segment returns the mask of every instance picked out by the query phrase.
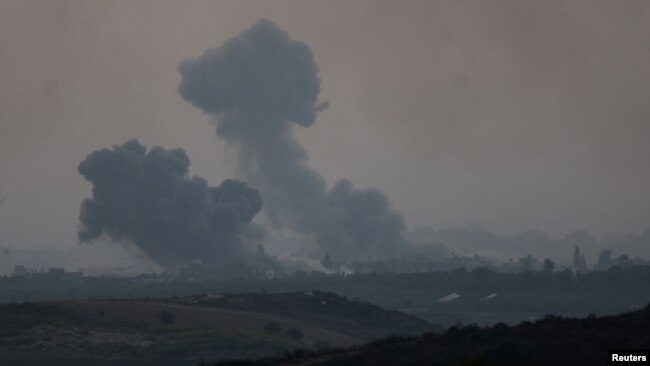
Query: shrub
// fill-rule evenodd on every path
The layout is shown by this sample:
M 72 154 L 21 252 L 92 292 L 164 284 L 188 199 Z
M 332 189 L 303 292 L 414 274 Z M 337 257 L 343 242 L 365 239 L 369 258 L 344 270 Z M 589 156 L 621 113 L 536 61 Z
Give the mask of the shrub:
M 304 338 L 304 334 L 303 333 L 300 329 L 291 327 L 287 330 L 286 334 L 291 338 L 298 341 L 302 340 Z
M 159 317 L 160 321 L 162 324 L 171 325 L 175 323 L 175 317 L 171 311 L 164 309 L 159 312 Z
M 269 322 L 264 325 L 264 331 L 272 333 L 281 333 L 283 329 L 281 325 L 279 323 L 275 322 L 271 321 L 273 322 Z
M 332 348 L 330 343 L 326 340 L 317 340 L 313 342 L 312 347 L 313 348 L 319 351 L 330 349 Z

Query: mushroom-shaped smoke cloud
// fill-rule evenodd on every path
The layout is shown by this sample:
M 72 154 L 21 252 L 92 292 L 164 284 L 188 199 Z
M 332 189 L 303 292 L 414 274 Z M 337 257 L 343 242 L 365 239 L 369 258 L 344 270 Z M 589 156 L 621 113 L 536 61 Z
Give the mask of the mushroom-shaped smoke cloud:
M 308 154 L 293 136 L 290 129 L 292 123 L 305 127 L 314 123 L 317 113 L 327 107 L 326 103 L 319 103 L 320 81 L 311 50 L 305 43 L 290 39 L 287 33 L 268 20 L 260 20 L 250 28 L 216 48 L 208 50 L 196 59 L 183 61 L 179 67 L 182 79 L 178 89 L 183 98 L 217 119 L 217 135 L 237 145 L 240 149 L 239 172 L 248 181 L 261 189 L 265 202 L 265 213 L 276 228 L 293 230 L 314 235 L 323 251 L 329 251 L 336 259 L 343 259 L 391 257 L 409 247 L 401 234 L 404 228 L 402 216 L 391 209 L 386 196 L 377 190 L 358 191 L 347 181 L 338 182 L 332 191 L 328 192 L 323 177 L 308 166 Z
M 270 21 L 260 20 L 251 28 L 217 48 L 208 50 L 196 60 L 187 60 L 180 65 L 179 69 L 183 78 L 178 90 L 184 99 L 206 112 L 220 117 L 218 135 L 237 139 L 244 135 L 255 135 L 273 130 L 286 128 L 290 120 L 302 126 L 309 126 L 315 122 L 317 112 L 327 107 L 327 103 L 318 103 L 317 98 L 320 91 L 320 81 L 317 75 L 319 69 L 314 62 L 311 51 L 306 44 L 290 40 L 287 33 Z

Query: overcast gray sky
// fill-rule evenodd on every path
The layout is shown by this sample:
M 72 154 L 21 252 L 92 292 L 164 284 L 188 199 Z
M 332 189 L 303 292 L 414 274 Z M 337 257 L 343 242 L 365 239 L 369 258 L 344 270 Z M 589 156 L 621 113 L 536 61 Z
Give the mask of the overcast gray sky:
M 311 165 L 331 183 L 344 176 L 360 187 L 374 186 L 384 191 L 411 227 L 426 225 L 441 227 L 479 223 L 505 235 L 536 227 L 558 237 L 580 227 L 600 236 L 611 231 L 639 233 L 650 225 L 650 1 L 160 1 L 0 1 L 0 196 L 7 196 L 0 209 L 0 246 L 22 248 L 75 245 L 80 201 L 89 195 L 90 187 L 75 170 L 89 152 L 137 137 L 147 146 L 184 147 L 192 161 L 191 173 L 206 177 L 213 186 L 234 175 L 236 158 L 223 141 L 217 141 L 207 117 L 180 98 L 177 92 L 179 63 L 225 41 L 261 18 L 270 19 L 312 48 L 322 79 L 321 99 L 331 104 L 311 128 L 295 128 L 295 134 L 311 155 Z

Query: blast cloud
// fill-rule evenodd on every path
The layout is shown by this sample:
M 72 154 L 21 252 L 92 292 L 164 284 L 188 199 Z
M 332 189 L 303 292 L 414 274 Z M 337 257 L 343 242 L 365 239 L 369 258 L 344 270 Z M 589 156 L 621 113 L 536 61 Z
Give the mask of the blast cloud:
M 215 264 L 235 260 L 249 260 L 260 254 L 246 244 L 260 235 L 260 229 L 250 222 L 263 206 L 259 192 L 242 181 L 227 179 L 218 187 L 210 187 L 204 178 L 188 176 L 190 161 L 184 150 L 155 147 L 148 150 L 136 140 L 131 140 L 122 145 L 95 151 L 88 156 L 78 167 L 79 173 L 93 185 L 93 197 L 85 200 L 81 204 L 79 239 L 83 242 L 89 242 L 104 235 L 115 241 L 127 241 L 135 244 L 154 261 L 164 267 L 187 263 L 194 259 L 202 259 Z
M 293 123 L 306 128 L 313 124 L 318 113 L 327 107 L 327 103 L 319 103 L 320 81 L 311 50 L 305 43 L 290 39 L 287 33 L 268 20 L 260 20 L 250 28 L 216 48 L 208 50 L 196 59 L 184 61 L 179 67 L 182 80 L 178 88 L 182 98 L 217 119 L 217 135 L 239 146 L 239 173 L 248 181 L 261 189 L 265 202 L 265 212 L 274 227 L 314 235 L 323 251 L 329 251 L 336 259 L 381 258 L 390 257 L 403 252 L 408 246 L 403 236 L 404 224 L 402 216 L 390 207 L 387 197 L 377 189 L 357 190 L 347 181 L 338 181 L 329 193 L 324 178 L 308 166 L 308 154 L 290 132 Z

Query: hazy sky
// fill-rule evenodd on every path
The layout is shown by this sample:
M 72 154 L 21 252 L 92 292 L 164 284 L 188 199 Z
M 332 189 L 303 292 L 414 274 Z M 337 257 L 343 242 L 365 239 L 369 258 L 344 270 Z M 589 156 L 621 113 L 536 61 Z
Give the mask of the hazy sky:
M 580 227 L 601 236 L 611 231 L 639 233 L 650 225 L 650 1 L 640 1 L 212 1 L 0 1 L 0 196 L 7 196 L 0 209 L 0 246 L 31 248 L 75 245 L 80 202 L 89 195 L 90 185 L 76 172 L 77 165 L 92 151 L 138 137 L 146 146 L 183 147 L 192 161 L 191 173 L 206 177 L 213 186 L 235 175 L 235 157 L 223 141 L 218 141 L 208 118 L 177 95 L 179 63 L 225 41 L 261 18 L 270 19 L 312 48 L 322 79 L 321 99 L 331 104 L 311 128 L 295 127 L 294 133 L 311 155 L 311 165 L 331 183 L 345 176 L 360 188 L 372 186 L 382 189 L 403 214 L 409 227 L 428 225 L 442 227 L 480 223 L 504 235 L 535 227 L 558 237 Z

